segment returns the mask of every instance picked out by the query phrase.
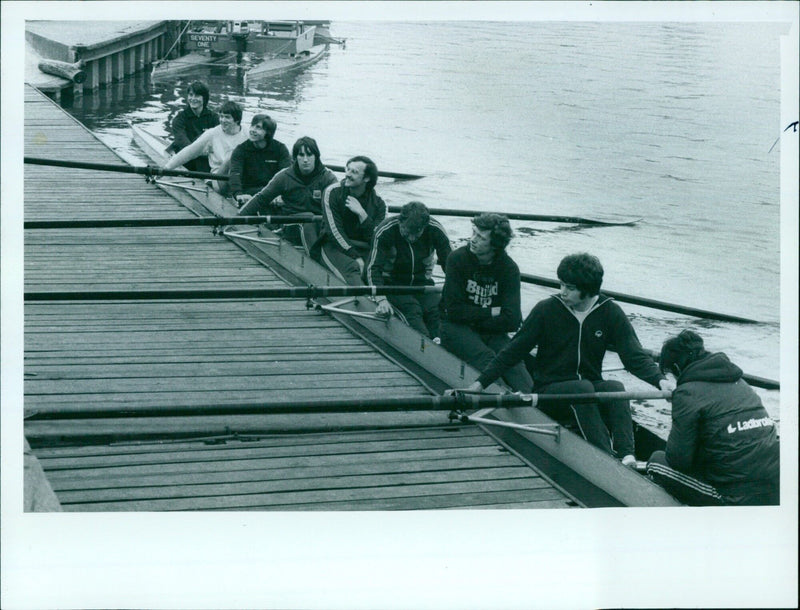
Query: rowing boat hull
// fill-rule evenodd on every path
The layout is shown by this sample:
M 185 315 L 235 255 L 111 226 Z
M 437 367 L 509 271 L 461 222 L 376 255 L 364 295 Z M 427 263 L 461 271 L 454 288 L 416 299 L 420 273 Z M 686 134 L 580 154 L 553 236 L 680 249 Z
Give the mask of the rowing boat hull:
M 325 55 L 329 48 L 329 44 L 320 44 L 312 47 L 306 52 L 291 57 L 285 56 L 280 56 L 272 58 L 266 58 L 259 64 L 247 71 L 245 75 L 245 86 L 248 87 L 264 80 L 302 69 L 317 62 Z
M 176 75 L 196 70 L 199 68 L 210 65 L 217 66 L 223 66 L 236 59 L 236 53 L 226 53 L 218 57 L 214 57 L 201 53 L 193 52 L 173 60 L 167 60 L 152 64 L 151 79 L 155 81 Z
M 558 437 L 517 430 L 510 431 L 487 426 L 487 431 L 515 451 L 559 486 L 575 497 L 580 504 L 588 506 L 674 506 L 679 504 L 659 487 L 563 427 L 558 427 Z M 348 310 L 356 315 L 337 313 L 331 314 L 346 323 L 364 328 L 439 382 L 439 387 L 428 386 L 435 392 L 445 387 L 465 387 L 477 377 L 477 371 L 396 318 L 385 320 L 372 317 L 375 306 L 369 298 L 357 298 L 338 304 L 339 309 Z M 260 228 L 257 236 L 247 233 L 225 232 L 227 236 L 249 254 L 273 267 L 279 267 L 283 275 L 298 284 L 320 286 L 343 285 L 332 273 L 311 259 L 307 255 L 265 228 Z M 518 424 L 555 427 L 556 423 L 536 408 L 496 409 L 489 417 Z M 237 211 L 233 204 L 212 191 L 206 195 L 195 191 L 188 194 L 217 216 L 235 215 Z M 143 150 L 158 152 L 158 146 L 147 143 L 141 129 L 139 135 L 144 143 Z M 486 389 L 491 392 L 502 393 L 505 389 L 495 384 Z M 582 499 L 574 489 L 587 490 L 587 499 Z M 652 443 L 660 441 L 650 433 Z M 150 134 L 150 142 L 159 140 Z M 159 162 L 157 155 L 153 160 Z

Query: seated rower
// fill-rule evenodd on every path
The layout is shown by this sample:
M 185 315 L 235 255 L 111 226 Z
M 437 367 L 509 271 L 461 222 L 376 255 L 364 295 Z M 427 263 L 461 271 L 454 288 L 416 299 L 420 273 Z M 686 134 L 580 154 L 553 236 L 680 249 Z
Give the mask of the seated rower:
M 441 344 L 467 363 L 481 371 L 509 341 L 508 333 L 516 331 L 522 319 L 520 305 L 520 271 L 505 249 L 513 234 L 507 217 L 496 214 L 482 214 L 472 219 L 473 231 L 469 244 L 453 251 L 447 259 L 445 281 L 442 296 Z M 530 392 L 533 380 L 521 362 L 508 366 L 502 373 L 504 381 L 515 391 Z
M 444 229 L 438 221 L 431 218 L 427 207 L 422 202 L 412 201 L 402 207 L 399 215 L 385 219 L 376 229 L 366 269 L 367 284 L 376 286 L 389 285 L 434 286 L 432 274 L 436 256 L 441 267 L 444 267 L 451 250 L 450 242 Z M 378 298 L 376 313 L 389 316 L 394 308 L 410 326 L 432 339 L 438 340 L 440 333 L 439 293 L 393 295 Z
M 543 394 L 562 394 L 624 391 L 624 385 L 620 381 L 602 379 L 602 364 L 607 349 L 611 346 L 615 348 L 626 369 L 639 378 L 663 390 L 671 390 L 674 386 L 661 372 L 651 357 L 643 349 L 630 322 L 620 307 L 609 297 L 599 294 L 604 272 L 598 257 L 583 253 L 570 255 L 562 259 L 556 271 L 561 284 L 561 292 L 537 303 L 509 344 L 484 368 L 482 375 L 468 388 L 479 392 L 511 366 L 516 365 L 537 346 L 534 374 L 534 391 Z M 584 438 L 607 453 L 618 456 L 626 466 L 635 467 L 633 426 L 629 402 L 625 400 L 605 403 L 583 403 L 571 406 L 544 403 L 539 406 L 541 410 L 558 421 L 570 421 L 573 417 Z
M 780 449 L 775 426 L 765 410 L 759 397 L 742 378 L 742 370 L 730 361 L 724 353 L 710 353 L 705 350 L 702 338 L 691 330 L 685 330 L 664 343 L 661 351 L 660 366 L 662 371 L 673 373 L 677 379 L 677 386 L 672 396 L 672 424 L 665 451 L 654 451 L 647 465 L 647 474 L 679 500 L 689 505 L 779 505 Z
M 226 101 L 219 109 L 220 124 L 203 132 L 197 139 L 169 159 L 164 165 L 164 169 L 173 169 L 181 166 L 191 160 L 204 155 L 208 157 L 211 172 L 215 174 L 228 175 L 231 152 L 248 137 L 241 127 L 242 109 L 238 103 L 231 101 Z M 214 189 L 224 195 L 229 190 L 226 181 L 219 181 L 213 180 L 212 185 Z
M 188 86 L 186 96 L 186 106 L 176 114 L 171 123 L 171 131 L 173 139 L 167 151 L 173 154 L 180 151 L 193 142 L 205 131 L 219 125 L 219 116 L 208 108 L 210 94 L 207 85 L 200 81 L 194 81 Z M 207 155 L 203 155 L 189 161 L 184 164 L 187 170 L 201 172 L 211 172 Z
M 307 214 L 322 216 L 322 195 L 326 187 L 337 182 L 336 176 L 321 163 L 319 146 L 312 137 L 301 137 L 294 143 L 292 151 L 292 165 L 280 171 L 253 197 L 239 210 L 239 215 L 255 215 L 260 213 L 288 215 Z M 281 235 L 295 245 L 302 245 L 309 253 L 311 247 L 318 239 L 322 221 L 317 222 L 284 225 Z M 278 196 L 280 200 L 275 201 Z
M 338 184 L 332 184 L 323 192 L 323 228 L 319 239 L 312 249 L 312 256 L 317 257 L 328 267 L 335 276 L 349 285 L 364 285 L 363 274 L 375 227 L 386 217 L 386 205 L 375 191 L 378 175 L 377 165 L 366 156 L 356 156 L 347 161 L 345 178 Z
M 279 171 L 290 166 L 291 162 L 288 150 L 284 144 L 274 139 L 277 126 L 276 122 L 266 114 L 257 114 L 252 118 L 248 139 L 236 147 L 231 154 L 230 167 L 229 193 L 240 206 L 250 200 L 252 196 L 266 186 Z

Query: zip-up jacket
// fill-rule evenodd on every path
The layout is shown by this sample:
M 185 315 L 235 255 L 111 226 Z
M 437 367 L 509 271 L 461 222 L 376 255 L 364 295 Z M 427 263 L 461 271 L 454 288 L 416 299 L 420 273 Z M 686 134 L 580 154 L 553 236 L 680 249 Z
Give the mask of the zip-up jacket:
M 525 355 L 538 346 L 534 376 L 534 387 L 538 388 L 557 382 L 585 379 L 592 381 L 602 380 L 602 364 L 607 348 L 613 346 L 627 370 L 639 378 L 657 387 L 664 377 L 653 360 L 643 349 L 630 322 L 620 307 L 611 298 L 601 294 L 582 322 L 575 316 L 558 295 L 552 295 L 536 304 L 517 333 L 508 345 L 497 354 L 478 379 L 485 387 L 498 378 L 506 369 L 520 361 Z
M 288 168 L 292 162 L 288 149 L 284 144 L 274 139 L 270 140 L 264 148 L 258 148 L 250 139 L 237 146 L 231 154 L 230 164 L 229 183 L 230 195 L 235 196 L 241 194 L 254 194 L 267 185 L 272 178 L 283 168 Z
M 357 215 L 346 207 L 347 196 L 352 194 L 343 181 L 337 184 L 330 185 L 323 193 L 323 229 L 319 239 L 334 243 L 351 258 L 366 258 L 369 252 L 370 245 L 376 226 L 386 217 L 386 206 L 383 200 L 375 193 L 374 189 L 369 189 L 360 196 L 356 197 L 367 214 L 367 218 L 362 223 Z
M 421 234 L 414 242 L 409 242 L 400 232 L 400 219 L 398 215 L 384 220 L 376 229 L 366 269 L 367 284 L 372 285 L 433 285 L 432 273 L 437 257 L 440 265 L 444 268 L 451 249 L 450 243 L 446 233 L 439 221 L 431 218 Z
M 168 149 L 172 152 L 178 152 L 194 141 L 206 130 L 214 127 L 219 124 L 219 119 L 217 114 L 206 107 L 202 110 L 200 115 L 196 115 L 188 105 L 177 113 L 173 119 L 171 125 L 171 129 L 173 140 Z
M 724 353 L 714 353 L 688 365 L 677 380 L 677 387 L 672 396 L 672 425 L 666 448 L 666 460 L 671 467 L 706 481 L 725 495 L 737 495 L 758 492 L 764 485 L 775 482 L 779 475 L 779 443 L 775 426 L 765 410 L 759 397 L 743 379 L 741 369 L 730 361 Z
M 496 256 L 492 262 L 487 265 L 481 265 L 476 256 L 470 251 L 469 246 L 465 245 L 453 251 L 447 259 L 446 268 L 446 276 L 442 297 L 443 320 L 468 326 L 480 333 L 499 334 L 513 332 L 518 329 L 521 321 L 520 296 L 520 272 L 515 262 L 503 251 Z M 492 316 L 493 307 L 500 307 L 500 315 Z
M 308 213 L 322 215 L 322 198 L 325 188 L 337 181 L 335 175 L 323 165 L 319 164 L 313 173 L 307 177 L 300 173 L 295 163 L 277 173 L 268 184 L 239 210 L 239 215 L 254 215 L 268 210 L 270 204 L 276 197 L 280 196 L 282 200 L 278 213 L 289 215 Z

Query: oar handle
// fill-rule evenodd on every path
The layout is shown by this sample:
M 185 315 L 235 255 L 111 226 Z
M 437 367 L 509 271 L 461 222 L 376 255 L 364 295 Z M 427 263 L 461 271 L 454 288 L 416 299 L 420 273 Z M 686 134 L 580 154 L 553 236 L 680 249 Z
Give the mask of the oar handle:
M 117 164 L 111 164 L 95 163 L 31 157 L 24 157 L 24 163 L 36 165 L 103 171 L 138 174 L 150 177 L 161 176 L 187 177 L 200 179 L 223 180 L 230 180 L 227 175 L 172 169 L 165 169 L 155 166 L 132 166 Z

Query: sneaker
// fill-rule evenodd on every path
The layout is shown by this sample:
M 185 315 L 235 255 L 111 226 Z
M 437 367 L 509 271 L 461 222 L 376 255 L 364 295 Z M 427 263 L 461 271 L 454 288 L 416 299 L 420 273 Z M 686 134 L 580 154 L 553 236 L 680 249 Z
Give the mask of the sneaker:
M 628 454 L 622 458 L 621 463 L 625 466 L 632 469 L 637 469 L 637 461 L 634 455 Z

